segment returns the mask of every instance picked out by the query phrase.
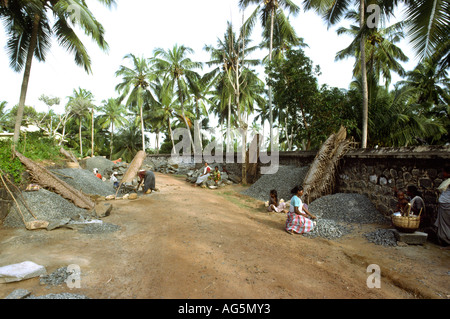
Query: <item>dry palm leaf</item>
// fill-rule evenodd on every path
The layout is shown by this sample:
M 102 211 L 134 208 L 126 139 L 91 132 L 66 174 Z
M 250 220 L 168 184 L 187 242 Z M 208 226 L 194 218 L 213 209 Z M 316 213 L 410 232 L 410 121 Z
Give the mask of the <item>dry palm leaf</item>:
M 328 138 L 322 146 L 316 156 L 304 180 L 303 186 L 304 188 L 304 201 L 309 203 L 315 199 L 324 195 L 331 194 L 334 189 L 335 183 L 335 172 L 340 159 L 348 151 L 350 143 L 346 139 L 346 129 L 342 126 L 339 131 Z
M 86 196 L 78 190 L 58 178 L 52 173 L 46 169 L 42 166 L 36 163 L 19 153 L 20 152 L 15 151 L 15 154 L 25 166 L 26 166 L 34 180 L 40 185 L 45 188 L 51 189 L 54 192 L 60 195 L 64 198 L 72 202 L 76 206 L 81 208 L 90 210 L 94 208 L 95 204 L 90 198 Z

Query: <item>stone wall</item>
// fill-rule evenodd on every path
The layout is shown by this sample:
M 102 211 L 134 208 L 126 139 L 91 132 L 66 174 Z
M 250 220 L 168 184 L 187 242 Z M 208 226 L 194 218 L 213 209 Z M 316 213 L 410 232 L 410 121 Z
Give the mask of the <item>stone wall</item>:
M 405 191 L 408 185 L 415 185 L 422 194 L 427 209 L 422 214 L 421 225 L 428 226 L 435 220 L 439 195 L 436 189 L 443 180 L 442 168 L 450 163 L 450 147 L 417 147 L 413 148 L 355 150 L 350 152 L 341 160 L 337 176 L 337 185 L 336 192 L 353 192 L 367 195 L 381 213 L 388 215 L 392 214 L 397 202 L 393 194 L 393 187 Z

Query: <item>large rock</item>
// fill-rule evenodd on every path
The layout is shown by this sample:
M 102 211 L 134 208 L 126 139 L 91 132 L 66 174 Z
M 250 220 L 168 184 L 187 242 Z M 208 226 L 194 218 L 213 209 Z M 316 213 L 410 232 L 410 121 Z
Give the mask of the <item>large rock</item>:
M 24 262 L 0 267 L 0 282 L 6 283 L 20 281 L 31 278 L 37 277 L 46 274 L 47 272 L 45 267 L 30 261 L 26 261 Z

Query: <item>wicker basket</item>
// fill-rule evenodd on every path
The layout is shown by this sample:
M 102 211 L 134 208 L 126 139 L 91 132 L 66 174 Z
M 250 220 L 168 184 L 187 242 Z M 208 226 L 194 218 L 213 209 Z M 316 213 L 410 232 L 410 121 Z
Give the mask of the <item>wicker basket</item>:
M 420 216 L 394 216 L 393 214 L 392 219 L 393 225 L 394 225 L 396 229 L 402 232 L 410 233 L 414 232 L 419 228 L 420 222 Z
M 420 211 L 418 216 L 410 215 L 411 209 L 411 205 L 412 204 L 408 203 L 405 213 L 405 216 L 400 216 L 392 215 L 392 222 L 396 229 L 402 232 L 410 233 L 414 232 L 419 228 L 420 222 L 420 217 L 422 210 L 422 208 Z

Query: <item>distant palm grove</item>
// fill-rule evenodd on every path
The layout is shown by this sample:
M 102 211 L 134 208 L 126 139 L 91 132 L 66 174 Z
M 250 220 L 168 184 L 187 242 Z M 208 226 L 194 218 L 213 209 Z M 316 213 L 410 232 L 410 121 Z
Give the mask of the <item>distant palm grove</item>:
M 78 156 L 105 156 L 111 159 L 121 158 L 129 162 L 140 149 L 150 153 L 171 153 L 175 148 L 174 129 L 189 128 L 191 144 L 195 151 L 194 139 L 200 137 L 203 146 L 220 136 L 197 136 L 196 126 L 205 129 L 214 127 L 216 134 L 223 134 L 238 129 L 250 136 L 260 132 L 264 137 L 264 143 L 276 142 L 280 151 L 316 150 L 328 136 L 343 126 L 356 145 L 363 148 L 447 144 L 450 140 L 450 85 L 448 71 L 450 64 L 450 0 L 425 1 L 421 0 L 239 0 L 241 10 L 248 10 L 247 19 L 238 26 L 229 23 L 214 43 L 205 44 L 204 49 L 210 56 L 209 61 L 196 61 L 194 51 L 186 44 L 178 43 L 169 48 L 156 48 L 146 56 L 137 56 L 132 52 L 126 55 L 116 73 L 116 96 L 106 97 L 98 106 L 90 89 L 79 85 L 68 98 L 48 96 L 43 91 L 40 99 L 48 106 L 48 112 L 39 112 L 25 102 L 33 60 L 44 62 L 51 49 L 51 39 L 67 50 L 77 64 L 91 74 L 91 59 L 75 30 L 80 29 L 106 52 L 108 45 L 103 27 L 90 10 L 86 0 L 0 0 L 0 19 L 7 38 L 6 51 L 12 69 L 23 74 L 23 82 L 13 84 L 22 87 L 17 101 L 0 101 L 0 132 L 14 133 L 12 147 L 26 137 L 20 130 L 21 126 L 34 125 L 40 129 L 36 134 L 72 151 Z M 336 60 L 354 58 L 353 80 L 346 90 L 319 84 L 320 66 L 316 66 L 303 50 L 307 45 L 299 35 L 304 30 L 295 30 L 289 22 L 298 16 L 301 10 L 317 12 L 327 26 L 336 26 L 343 19 L 354 21 L 349 28 L 339 27 L 336 36 L 343 34 L 352 36 L 354 40 L 349 46 L 336 53 Z M 405 70 L 401 65 L 409 59 L 397 45 L 405 38 L 411 39 L 411 46 L 420 61 L 412 70 Z M 387 20 L 400 5 L 406 9 L 405 20 L 389 25 Z M 262 28 L 262 43 L 253 43 L 252 37 L 256 24 Z M 224 149 L 238 150 L 238 141 L 224 138 Z M 262 60 L 253 59 L 251 54 L 261 49 L 268 55 Z M 117 4 L 114 0 L 97 0 L 108 8 Z M 53 109 L 57 105 L 64 105 L 65 113 L 57 114 Z M 75 8 L 80 13 L 76 20 L 69 13 Z M 393 73 L 400 76 L 402 80 L 392 84 Z M 262 66 L 265 74 L 258 74 L 255 69 Z

